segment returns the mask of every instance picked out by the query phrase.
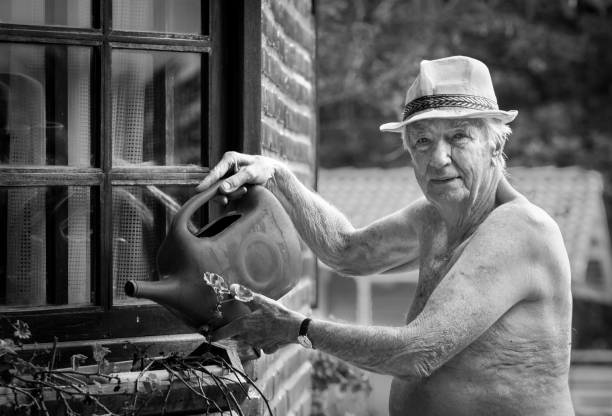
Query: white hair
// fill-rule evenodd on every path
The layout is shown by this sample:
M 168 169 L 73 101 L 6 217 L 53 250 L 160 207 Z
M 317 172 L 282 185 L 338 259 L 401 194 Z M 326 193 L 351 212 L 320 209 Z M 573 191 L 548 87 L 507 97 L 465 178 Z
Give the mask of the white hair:
M 466 118 L 458 120 L 467 123 L 468 130 L 474 129 L 478 129 L 490 142 L 495 151 L 493 158 L 494 164 L 505 172 L 506 164 L 506 156 L 504 152 L 504 147 L 512 132 L 511 128 L 500 120 L 491 118 Z M 405 149 L 409 149 L 408 144 L 409 134 L 412 129 L 409 123 L 402 131 L 402 140 Z M 427 120 L 422 121 L 427 123 Z

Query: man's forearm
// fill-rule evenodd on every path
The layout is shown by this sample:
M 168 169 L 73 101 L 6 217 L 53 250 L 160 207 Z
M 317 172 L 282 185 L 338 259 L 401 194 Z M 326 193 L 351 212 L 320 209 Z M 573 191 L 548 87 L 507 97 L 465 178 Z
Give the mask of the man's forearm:
M 370 371 L 407 379 L 427 377 L 441 364 L 440 359 L 445 356 L 444 337 L 439 334 L 428 334 L 428 336 L 419 336 L 408 327 L 363 326 L 350 324 L 343 324 L 315 319 L 310 324 L 308 334 L 315 348 Z
M 341 267 L 346 259 L 345 255 L 350 236 L 354 228 L 344 215 L 318 195 L 305 187 L 291 172 L 285 165 L 278 165 L 274 175 L 267 185 L 281 203 L 291 218 L 297 230 L 304 241 L 322 261 L 333 267 Z

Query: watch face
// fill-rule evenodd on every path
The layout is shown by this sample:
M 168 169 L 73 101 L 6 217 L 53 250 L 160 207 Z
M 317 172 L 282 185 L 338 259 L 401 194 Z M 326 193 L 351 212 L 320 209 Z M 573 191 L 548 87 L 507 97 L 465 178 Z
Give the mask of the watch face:
M 310 340 L 307 336 L 303 335 L 299 335 L 297 339 L 299 344 L 306 348 L 312 349 L 312 344 Z

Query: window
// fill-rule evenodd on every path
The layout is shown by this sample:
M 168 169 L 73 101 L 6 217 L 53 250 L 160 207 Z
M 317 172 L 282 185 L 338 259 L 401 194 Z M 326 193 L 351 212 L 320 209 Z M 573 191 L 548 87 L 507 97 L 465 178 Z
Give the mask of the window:
M 226 149 L 241 149 L 240 129 L 228 115 L 230 107 L 239 119 L 242 109 L 239 98 L 241 48 L 229 25 L 231 2 L 188 0 L 0 0 L 0 231 L 0 313 L 29 321 L 38 342 L 50 341 L 58 332 L 68 340 L 149 335 L 186 331 L 165 309 L 146 301 L 136 301 L 123 295 L 123 285 L 127 279 L 156 279 L 155 255 L 177 207 L 194 194 L 194 186 Z M 206 210 L 196 220 L 203 226 L 209 214 Z

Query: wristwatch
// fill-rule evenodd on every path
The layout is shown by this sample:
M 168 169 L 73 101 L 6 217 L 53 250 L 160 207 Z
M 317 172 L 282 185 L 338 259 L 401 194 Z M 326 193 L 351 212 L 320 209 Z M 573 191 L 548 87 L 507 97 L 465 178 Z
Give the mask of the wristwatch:
M 314 348 L 310 339 L 308 338 L 307 334 L 309 326 L 311 320 L 310 318 L 306 318 L 301 323 L 297 339 L 298 343 L 305 348 L 312 349 Z

